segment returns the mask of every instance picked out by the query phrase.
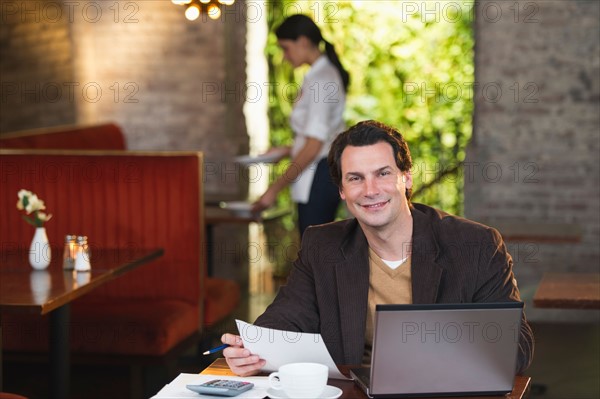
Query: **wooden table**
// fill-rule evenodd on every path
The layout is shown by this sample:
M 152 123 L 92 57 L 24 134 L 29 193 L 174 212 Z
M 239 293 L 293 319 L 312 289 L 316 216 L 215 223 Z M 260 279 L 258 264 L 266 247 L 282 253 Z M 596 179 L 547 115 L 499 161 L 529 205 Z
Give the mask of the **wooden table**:
M 255 213 L 235 212 L 229 209 L 223 208 L 217 204 L 206 204 L 205 209 L 205 220 L 207 248 L 207 272 L 209 276 L 213 276 L 214 264 L 214 227 L 218 224 L 228 223 L 235 224 L 262 223 L 274 220 L 291 213 L 291 209 L 287 208 L 271 208 L 259 213 Z
M 545 273 L 534 296 L 533 301 L 535 307 L 544 308 L 571 309 L 600 309 L 600 273 Z
M 49 344 L 51 398 L 65 398 L 69 397 L 70 373 L 69 340 L 70 302 L 123 274 L 162 256 L 163 249 L 136 249 L 110 250 L 92 249 L 91 257 L 92 271 L 85 273 L 78 273 L 71 271 L 62 271 L 62 249 L 53 249 L 53 260 L 46 271 L 34 271 L 28 263 L 28 251 L 14 251 L 0 252 L 0 311 L 25 311 L 37 313 L 41 315 L 48 314 L 50 319 Z M 1 374 L 1 358 L 0 360 L 0 376 Z
M 513 391 L 506 395 L 501 396 L 469 397 L 464 397 L 470 399 L 519 399 L 526 398 L 528 394 L 530 386 L 530 377 L 520 376 L 516 376 Z M 328 384 L 342 389 L 343 393 L 340 399 L 355 398 L 363 399 L 368 397 L 353 381 L 347 380 L 343 380 L 329 379 Z M 229 376 L 235 375 L 231 371 L 223 358 L 220 358 L 216 360 L 199 374 L 205 374 Z M 348 376 L 350 366 L 340 366 L 340 371 Z M 460 399 L 460 397 L 453 398 Z

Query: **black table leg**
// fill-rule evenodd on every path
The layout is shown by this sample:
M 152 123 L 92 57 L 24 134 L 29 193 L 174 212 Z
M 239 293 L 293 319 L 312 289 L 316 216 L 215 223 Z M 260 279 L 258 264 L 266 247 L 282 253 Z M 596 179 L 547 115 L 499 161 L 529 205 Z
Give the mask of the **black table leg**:
M 2 353 L 2 328 L 0 324 L 0 393 L 3 389 L 3 380 Z
M 50 312 L 50 327 L 49 342 L 50 364 L 50 397 L 54 399 L 66 399 L 69 397 L 70 383 L 70 367 L 69 334 L 70 306 L 66 304 Z
M 207 275 L 212 278 L 214 271 L 214 226 L 207 223 L 206 226 L 206 241 L 207 263 Z

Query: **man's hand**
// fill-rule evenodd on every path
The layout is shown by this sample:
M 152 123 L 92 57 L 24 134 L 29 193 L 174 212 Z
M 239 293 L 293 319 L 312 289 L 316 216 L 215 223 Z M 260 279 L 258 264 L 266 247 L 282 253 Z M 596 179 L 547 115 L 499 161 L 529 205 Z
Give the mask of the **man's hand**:
M 262 367 L 266 364 L 265 360 L 261 359 L 256 355 L 252 355 L 249 350 L 244 348 L 241 337 L 231 334 L 224 334 L 221 339 L 223 343 L 231 345 L 228 348 L 224 349 L 223 354 L 230 368 L 236 375 L 243 376 L 248 376 L 257 374 Z

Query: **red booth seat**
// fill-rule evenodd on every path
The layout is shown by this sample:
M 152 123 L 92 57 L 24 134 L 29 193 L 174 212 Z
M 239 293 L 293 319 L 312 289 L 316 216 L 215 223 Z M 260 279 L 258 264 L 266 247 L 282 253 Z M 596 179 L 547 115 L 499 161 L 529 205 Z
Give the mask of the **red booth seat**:
M 61 256 L 64 236 L 71 233 L 87 235 L 93 253 L 94 248 L 163 248 L 165 254 L 156 261 L 138 268 L 96 289 L 73 302 L 71 321 L 71 349 L 76 353 L 144 355 L 162 355 L 187 338 L 201 331 L 204 325 L 218 322 L 234 310 L 239 300 L 239 286 L 227 280 L 205 279 L 204 231 L 202 187 L 202 154 L 193 152 L 166 152 L 14 150 L 0 150 L 0 177 L 2 188 L 0 199 L 3 220 L 0 226 L 0 244 L 3 248 L 28 247 L 33 235 L 33 228 L 21 219 L 21 212 L 16 209 L 17 193 L 21 188 L 31 190 L 44 200 L 49 213 L 54 215 L 45 225 L 54 256 Z M 42 351 L 47 349 L 47 316 L 2 312 L 3 351 Z

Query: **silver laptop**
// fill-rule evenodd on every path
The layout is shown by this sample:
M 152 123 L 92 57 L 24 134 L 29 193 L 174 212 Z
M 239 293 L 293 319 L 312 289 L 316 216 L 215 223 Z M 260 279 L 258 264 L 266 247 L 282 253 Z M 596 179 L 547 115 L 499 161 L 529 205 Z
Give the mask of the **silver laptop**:
M 502 395 L 512 391 L 517 363 L 519 334 L 523 309 L 523 302 L 504 303 L 442 304 L 412 305 L 377 305 L 376 310 L 371 364 L 370 368 L 351 369 L 351 373 L 356 383 L 360 385 L 368 396 L 374 398 L 399 397 Z

